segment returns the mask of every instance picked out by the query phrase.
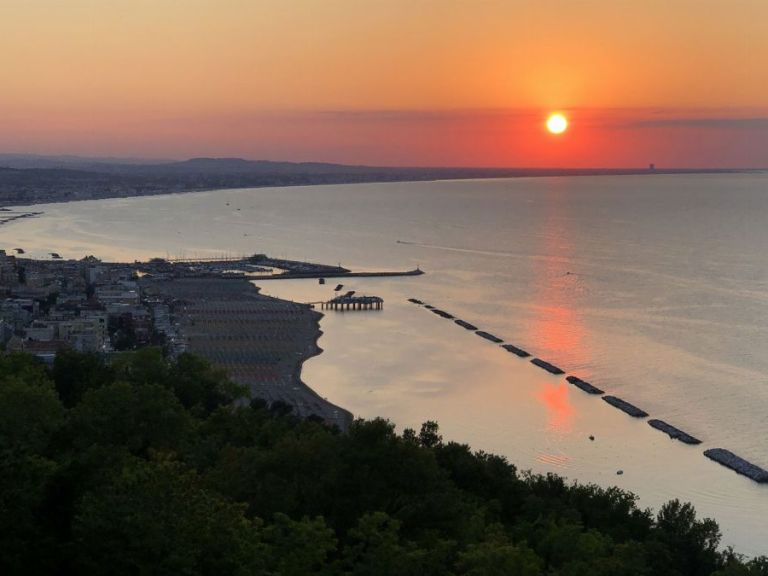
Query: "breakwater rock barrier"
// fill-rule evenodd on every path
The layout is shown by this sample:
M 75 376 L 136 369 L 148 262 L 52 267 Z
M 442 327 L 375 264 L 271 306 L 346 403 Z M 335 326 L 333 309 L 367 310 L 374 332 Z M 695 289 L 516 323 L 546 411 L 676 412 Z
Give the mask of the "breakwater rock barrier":
M 532 358 L 531 363 L 555 375 L 560 375 L 565 373 L 562 369 L 548 362 L 538 358 Z
M 693 445 L 700 444 L 702 441 L 675 427 L 661 420 L 656 419 L 652 419 L 647 422 L 650 426 L 663 432 L 670 436 L 670 438 L 678 440 L 684 443 Z
M 768 483 L 768 471 L 747 461 L 724 449 L 716 448 L 703 452 L 707 457 L 759 483 Z M 409 302 L 423 307 L 444 318 L 453 319 L 456 324 L 468 330 L 474 331 L 478 336 L 497 344 L 505 350 L 522 358 L 529 358 L 531 354 L 519 347 L 509 344 L 504 344 L 502 339 L 490 333 L 480 330 L 474 325 L 422 301 L 415 298 L 408 298 Z M 626 401 L 611 395 L 605 395 L 603 390 L 574 375 L 567 375 L 565 379 L 571 384 L 590 395 L 600 395 L 605 402 L 635 418 L 644 418 L 650 416 L 647 412 Z M 652 419 L 648 421 L 650 426 L 667 434 L 671 438 L 687 444 L 701 444 L 700 440 L 681 430 L 661 420 Z M 555 375 L 560 375 L 565 373 L 561 368 L 534 356 L 529 362 Z
M 504 344 L 500 346 L 509 352 L 514 354 L 522 358 L 525 358 L 531 356 L 531 354 L 524 350 L 511 344 Z
M 648 413 L 641 409 L 615 396 L 607 395 L 602 397 L 603 400 L 613 406 L 623 411 L 632 417 L 641 418 L 647 417 Z
M 603 394 L 605 392 L 603 390 L 598 388 L 590 383 L 583 380 L 582 379 L 572 375 L 570 375 L 565 378 L 569 383 L 590 394 L 597 395 Z
M 442 317 L 446 319 L 454 319 L 455 317 L 451 314 L 442 310 L 435 308 L 434 307 L 431 311 L 435 314 Z
M 499 338 L 496 336 L 487 332 L 481 330 L 477 330 L 475 333 L 479 336 L 488 340 L 495 343 L 499 343 L 503 342 L 503 339 Z
M 704 455 L 720 464 L 729 468 L 759 483 L 768 483 L 768 471 L 745 460 L 731 452 L 725 449 L 719 448 L 704 450 Z

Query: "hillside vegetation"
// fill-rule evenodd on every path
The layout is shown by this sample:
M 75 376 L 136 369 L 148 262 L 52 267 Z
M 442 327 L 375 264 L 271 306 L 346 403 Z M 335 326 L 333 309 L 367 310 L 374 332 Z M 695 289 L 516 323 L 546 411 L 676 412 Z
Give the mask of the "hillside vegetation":
M 637 507 L 635 496 L 620 489 L 571 484 L 559 477 L 522 474 L 503 458 L 442 441 L 435 422 L 397 435 L 393 424 L 385 420 L 357 421 L 345 435 L 316 421 L 295 419 L 285 405 L 246 400 L 244 392 L 199 358 L 185 355 L 169 365 L 155 349 L 126 354 L 107 367 L 95 356 L 61 353 L 50 370 L 27 355 L 0 355 L 0 573 L 17 574 L 332 575 L 656 575 L 767 575 L 768 558 L 746 561 L 729 550 L 719 550 L 720 532 L 714 520 L 697 518 L 692 506 L 672 500 L 655 514 Z

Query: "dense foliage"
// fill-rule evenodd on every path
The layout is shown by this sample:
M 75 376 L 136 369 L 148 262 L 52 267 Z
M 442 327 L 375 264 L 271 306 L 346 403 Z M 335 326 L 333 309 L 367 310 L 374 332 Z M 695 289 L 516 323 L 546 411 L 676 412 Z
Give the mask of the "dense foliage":
M 51 370 L 26 355 L 0 356 L 0 571 L 4 574 L 128 574 L 433 575 L 767 575 L 768 559 L 743 560 L 729 550 L 719 551 L 719 529 L 713 520 L 699 520 L 691 506 L 672 500 L 656 514 L 636 508 L 634 496 L 621 490 L 569 484 L 559 477 L 521 474 L 501 457 L 473 452 L 465 445 L 443 442 L 434 422 L 398 435 L 387 420 L 358 421 L 344 435 L 315 421 L 295 419 L 281 405 L 269 410 L 263 401 L 246 402 L 243 391 L 199 358 L 185 355 L 169 365 L 157 351 L 149 349 L 127 354 L 107 366 L 94 356 L 61 353 Z

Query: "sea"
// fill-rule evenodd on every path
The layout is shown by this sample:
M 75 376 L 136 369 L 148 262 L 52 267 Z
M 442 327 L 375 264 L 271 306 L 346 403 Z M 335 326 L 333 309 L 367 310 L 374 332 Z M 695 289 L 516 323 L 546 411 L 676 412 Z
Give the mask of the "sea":
M 44 214 L 0 226 L 0 249 L 23 248 L 31 257 L 85 257 L 129 261 L 158 257 L 217 257 L 265 253 L 271 256 L 339 265 L 358 271 L 424 270 L 419 277 L 310 280 L 255 281 L 264 293 L 301 302 L 317 302 L 332 298 L 337 282 L 358 294 L 384 297 L 383 311 L 327 311 L 321 321 L 323 353 L 304 364 L 302 380 L 324 397 L 363 418 L 387 417 L 401 430 L 437 420 L 445 440 L 467 443 L 474 449 L 503 455 L 522 471 L 560 474 L 574 481 L 619 487 L 637 494 L 639 506 L 657 509 L 670 498 L 693 502 L 700 517 L 715 517 L 723 533 L 723 543 L 749 555 L 768 554 L 768 489 L 704 457 L 706 448 L 724 448 L 768 469 L 768 173 L 735 174 L 555 177 L 257 188 L 30 206 Z M 411 297 L 427 302 L 531 352 L 703 440 L 700 446 L 686 446 L 573 386 L 449 321 L 407 301 Z

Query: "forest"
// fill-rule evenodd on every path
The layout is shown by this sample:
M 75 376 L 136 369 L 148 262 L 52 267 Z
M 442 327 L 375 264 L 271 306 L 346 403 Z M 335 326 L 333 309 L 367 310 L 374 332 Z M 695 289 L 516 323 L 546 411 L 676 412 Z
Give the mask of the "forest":
M 206 361 L 185 353 L 172 362 L 150 348 L 119 355 L 108 364 L 97 356 L 62 351 L 50 367 L 25 354 L 0 355 L 0 572 L 4 575 L 35 574 L 314 575 L 518 575 L 601 576 L 768 575 L 768 557 L 748 559 L 723 546 L 716 521 L 698 517 L 692 505 L 672 500 L 656 511 L 638 508 L 636 496 L 620 489 L 579 484 L 554 475 L 536 475 L 520 470 L 503 458 L 443 439 L 435 421 L 397 433 L 395 424 L 383 419 L 357 420 L 345 434 L 317 420 L 295 418 L 287 405 L 254 399 Z

